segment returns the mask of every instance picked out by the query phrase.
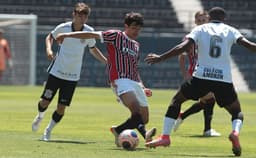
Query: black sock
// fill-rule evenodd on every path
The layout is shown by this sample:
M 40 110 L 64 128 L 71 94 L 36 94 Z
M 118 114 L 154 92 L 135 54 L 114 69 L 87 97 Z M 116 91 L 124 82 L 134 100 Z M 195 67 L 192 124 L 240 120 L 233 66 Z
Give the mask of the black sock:
M 48 106 L 44 108 L 42 107 L 41 106 L 39 101 L 38 103 L 38 111 L 40 112 L 44 112 L 48 107 Z
M 183 113 L 181 117 L 183 120 L 190 115 L 191 115 L 200 111 L 203 109 L 203 104 L 201 102 L 197 102 L 195 103 L 188 109 Z
M 205 104 L 204 113 L 204 131 L 207 131 L 211 129 L 211 124 L 213 112 L 213 110 L 215 102 L 212 102 Z
M 140 114 L 134 114 L 131 116 L 132 117 L 128 119 L 123 123 L 117 127 L 115 129 L 118 134 L 120 134 L 123 130 L 128 129 L 136 129 L 134 128 L 138 129 L 138 130 L 142 135 L 145 139 L 145 135 L 146 131 L 144 125 Z
M 143 124 L 139 124 L 136 129 L 140 132 L 139 133 L 143 136 L 144 140 L 146 136 L 146 132 L 145 125 Z
M 61 120 L 64 115 L 61 115 L 56 112 L 58 111 L 55 111 L 52 115 L 52 119 L 57 123 Z
M 165 116 L 170 118 L 177 119 L 181 108 L 181 105 L 180 104 L 176 104 L 175 106 L 175 104 L 171 104 L 168 108 L 166 113 Z

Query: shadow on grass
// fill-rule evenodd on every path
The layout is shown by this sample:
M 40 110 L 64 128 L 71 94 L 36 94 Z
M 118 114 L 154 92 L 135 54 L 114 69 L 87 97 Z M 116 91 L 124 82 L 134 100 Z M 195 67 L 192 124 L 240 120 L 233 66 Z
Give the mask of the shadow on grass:
M 198 138 L 208 138 L 206 139 L 213 138 L 217 138 L 222 136 L 205 136 L 201 135 L 197 134 L 199 135 L 187 135 L 183 137 L 187 137 Z
M 144 151 L 148 149 L 146 148 L 137 148 L 134 150 L 127 150 L 120 147 L 118 148 L 112 148 L 108 150 L 112 150 L 123 151 L 133 152 L 140 151 Z
M 68 140 L 48 140 L 50 141 L 45 141 L 43 142 L 52 143 L 63 143 L 78 144 L 94 144 L 97 142 L 88 142 L 82 141 Z M 39 141 L 44 141 L 40 139 L 39 139 Z
M 170 156 L 174 156 L 185 157 L 191 157 L 206 158 L 212 158 L 210 157 L 217 158 L 221 158 L 234 157 L 234 155 L 202 155 L 204 154 L 199 155 L 193 154 L 194 155 L 190 154 L 172 154 L 174 155 L 170 154 Z

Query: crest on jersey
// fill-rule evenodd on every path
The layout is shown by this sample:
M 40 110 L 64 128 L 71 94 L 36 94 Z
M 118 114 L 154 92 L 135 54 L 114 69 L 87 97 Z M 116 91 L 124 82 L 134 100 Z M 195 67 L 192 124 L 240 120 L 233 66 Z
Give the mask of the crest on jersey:
M 50 99 L 53 95 L 53 91 L 49 89 L 46 89 L 44 93 L 44 97 Z

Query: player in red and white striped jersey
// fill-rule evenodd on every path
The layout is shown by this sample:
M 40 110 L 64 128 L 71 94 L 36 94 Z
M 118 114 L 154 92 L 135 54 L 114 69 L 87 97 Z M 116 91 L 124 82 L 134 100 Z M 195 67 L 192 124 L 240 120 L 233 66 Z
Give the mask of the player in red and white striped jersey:
M 157 128 L 153 128 L 147 132 L 145 129 L 145 124 L 148 123 L 149 118 L 148 103 L 146 96 L 151 96 L 152 94 L 151 90 L 144 87 L 139 75 L 138 68 L 139 54 L 139 50 L 140 44 L 136 40 L 140 32 L 143 25 L 143 18 L 141 14 L 132 12 L 126 14 L 124 21 L 125 31 L 116 30 L 112 30 L 96 32 L 83 32 L 69 33 L 59 34 L 56 39 L 61 43 L 65 41 L 67 37 L 86 39 L 94 38 L 99 39 L 106 44 L 108 53 L 108 66 L 109 80 L 114 91 L 119 98 L 120 101 L 129 109 L 131 113 L 131 117 L 129 118 L 123 123 L 118 126 L 114 126 L 110 129 L 115 136 L 116 145 L 119 146 L 118 141 L 118 136 L 123 130 L 128 129 L 137 129 L 142 135 L 146 141 L 150 141 L 155 133 Z

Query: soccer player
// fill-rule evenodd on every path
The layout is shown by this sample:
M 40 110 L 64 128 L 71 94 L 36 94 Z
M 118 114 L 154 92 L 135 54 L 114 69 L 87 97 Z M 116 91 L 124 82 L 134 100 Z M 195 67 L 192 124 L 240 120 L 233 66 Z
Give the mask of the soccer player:
M 94 57 L 106 65 L 107 60 L 95 45 L 96 43 L 95 39 L 79 40 L 80 39 L 69 38 L 59 45 L 59 49 L 55 57 L 52 49 L 52 45 L 58 33 L 72 32 L 81 31 L 94 31 L 94 29 L 86 24 L 91 11 L 90 7 L 86 3 L 78 2 L 75 6 L 72 14 L 73 16 L 73 20 L 69 22 L 63 23 L 59 25 L 47 36 L 45 41 L 46 45 L 46 53 L 48 58 L 52 61 L 48 69 L 48 78 L 44 90 L 38 103 L 38 114 L 35 118 L 32 124 L 32 130 L 37 131 L 42 120 L 45 114 L 45 112 L 55 95 L 58 89 L 59 93 L 57 108 L 52 114 L 52 118 L 47 126 L 44 131 L 42 139 L 44 141 L 49 141 L 51 134 L 53 128 L 60 122 L 64 115 L 65 109 L 70 105 L 77 83 L 80 78 L 81 69 L 84 52 L 84 48 L 88 46 L 90 51 Z
M 215 98 L 213 94 L 214 93 L 210 93 L 205 96 L 199 99 L 199 101 L 195 103 L 188 109 L 183 112 L 180 113 L 176 121 L 173 129 L 174 129 L 175 132 L 178 128 L 183 122 L 187 117 L 202 110 L 203 108 L 204 114 L 204 127 L 203 136 L 209 137 L 214 136 L 220 136 L 221 134 L 217 132 L 213 129 L 211 127 L 211 122 L 213 113 L 213 109 L 215 102 Z M 180 67 L 184 80 L 190 80 L 192 76 L 192 74 L 196 65 L 197 59 L 197 48 L 194 44 L 188 51 L 183 53 L 179 55 L 179 59 Z M 209 16 L 207 11 L 197 11 L 195 15 L 195 24 L 197 25 L 201 25 L 208 22 L 209 20 Z M 186 69 L 185 65 L 186 56 L 189 60 L 189 65 L 188 69 Z
M 153 54 L 149 54 L 145 59 L 146 63 L 152 64 L 160 62 L 172 57 L 180 54 L 183 52 L 188 50 L 191 46 L 196 44 L 198 47 L 198 60 L 191 80 L 183 83 L 173 98 L 168 108 L 164 118 L 162 135 L 153 141 L 146 143 L 146 147 L 169 146 L 170 144 L 170 135 L 181 108 L 182 103 L 190 99 L 197 100 L 210 92 L 214 93 L 216 101 L 220 107 L 224 107 L 229 113 L 231 115 L 232 125 L 232 130 L 229 136 L 229 139 L 232 143 L 232 147 L 233 153 L 237 156 L 241 156 L 241 148 L 239 140 L 239 135 L 243 121 L 243 114 L 241 110 L 240 103 L 233 85 L 231 76 L 230 55 L 230 51 L 233 44 L 237 43 L 245 47 L 254 52 L 256 52 L 256 43 L 252 42 L 247 39 L 236 29 L 224 23 L 224 19 L 226 18 L 226 13 L 224 9 L 219 7 L 215 7 L 209 10 L 210 22 L 196 27 L 187 35 L 187 39 L 161 55 Z
M 0 29 L 0 80 L 1 80 L 3 73 L 6 69 L 6 59 L 8 59 L 8 64 L 11 69 L 13 66 L 12 58 L 10 49 L 8 41 L 3 37 L 4 30 L 2 29 Z
M 118 142 L 118 137 L 121 132 L 126 129 L 137 129 L 145 139 L 147 142 L 151 141 L 156 132 L 156 128 L 152 128 L 151 130 L 147 131 L 145 129 L 145 124 L 147 124 L 149 120 L 149 115 L 148 104 L 146 96 L 151 96 L 152 94 L 151 90 L 144 87 L 143 83 L 139 75 L 138 66 L 139 54 L 139 50 L 140 44 L 136 40 L 140 32 L 143 25 L 143 16 L 139 13 L 130 12 L 126 14 L 124 21 L 124 31 L 116 30 L 110 30 L 99 32 L 87 32 L 67 33 L 61 34 L 57 36 L 57 41 L 62 42 L 71 38 L 67 37 L 86 39 L 91 38 L 99 39 L 106 44 L 108 52 L 108 65 L 109 81 L 113 90 L 122 103 L 130 110 L 131 116 L 124 122 L 118 126 L 114 126 L 109 130 L 114 134 L 115 138 L 115 142 L 117 146 L 121 146 Z

